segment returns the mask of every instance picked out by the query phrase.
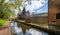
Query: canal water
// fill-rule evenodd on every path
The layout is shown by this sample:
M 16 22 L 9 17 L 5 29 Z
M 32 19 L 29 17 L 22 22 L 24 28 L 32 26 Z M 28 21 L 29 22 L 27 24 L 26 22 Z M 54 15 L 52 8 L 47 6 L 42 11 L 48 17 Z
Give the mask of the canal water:
M 22 23 L 14 22 L 15 21 L 11 22 L 11 29 L 12 35 L 47 35 L 49 34 L 43 31 L 41 31 L 37 29 L 31 27 L 23 24 Z

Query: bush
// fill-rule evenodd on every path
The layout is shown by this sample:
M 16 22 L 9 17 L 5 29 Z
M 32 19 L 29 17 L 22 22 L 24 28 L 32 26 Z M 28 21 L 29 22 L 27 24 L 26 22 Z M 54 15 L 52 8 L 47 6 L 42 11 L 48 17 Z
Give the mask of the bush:
M 0 19 L 0 29 L 1 29 L 6 21 L 5 19 Z

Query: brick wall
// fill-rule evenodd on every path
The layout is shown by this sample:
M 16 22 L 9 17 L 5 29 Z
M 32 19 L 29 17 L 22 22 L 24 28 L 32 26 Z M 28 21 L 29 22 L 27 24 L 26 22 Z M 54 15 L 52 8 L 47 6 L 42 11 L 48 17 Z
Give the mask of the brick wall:
M 60 0 L 49 0 L 49 4 L 48 8 L 49 6 L 48 11 L 49 9 L 48 13 L 49 17 L 48 15 L 49 21 L 48 20 L 49 25 L 54 19 L 58 23 L 55 25 L 60 25 L 60 21 L 57 20 L 56 20 L 56 17 L 56 14 L 59 13 L 60 8 L 59 10 L 60 6 L 59 8 L 60 4 Z

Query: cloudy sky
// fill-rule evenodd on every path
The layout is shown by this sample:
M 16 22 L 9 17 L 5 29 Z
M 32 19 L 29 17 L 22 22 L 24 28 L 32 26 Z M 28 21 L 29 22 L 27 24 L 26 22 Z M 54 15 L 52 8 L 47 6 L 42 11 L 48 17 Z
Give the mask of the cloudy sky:
M 22 12 L 24 6 L 25 7 L 27 12 L 29 9 L 30 13 L 34 12 L 35 14 L 39 13 L 43 13 L 48 12 L 48 0 L 31 0 L 28 2 L 26 1 L 25 4 L 24 2 L 20 8 Z M 18 13 L 18 9 L 16 9 L 16 15 Z M 8 0 L 5 1 L 8 2 Z M 24 0 L 22 0 L 24 1 L 26 0 Z
M 28 2 L 23 3 L 21 7 L 20 7 L 22 11 L 24 6 L 28 12 L 29 9 L 30 13 L 34 12 L 35 14 L 40 13 L 48 12 L 48 0 L 31 0 Z

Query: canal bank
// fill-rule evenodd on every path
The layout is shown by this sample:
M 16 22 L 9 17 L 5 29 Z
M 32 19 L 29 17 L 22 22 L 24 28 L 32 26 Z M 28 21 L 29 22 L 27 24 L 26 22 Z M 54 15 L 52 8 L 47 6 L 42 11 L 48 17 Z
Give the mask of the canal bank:
M 39 30 L 43 30 L 43 31 L 47 32 L 52 35 L 60 35 L 60 31 L 55 31 L 57 30 L 50 29 L 48 25 L 46 26 L 42 26 L 41 24 L 41 26 L 36 24 L 30 23 L 26 23 L 23 21 L 21 22 L 20 20 L 16 20 L 17 22 L 30 26 L 35 28 Z
M 10 22 L 12 21 L 7 20 L 5 24 L 3 25 L 3 29 L 0 30 L 0 35 L 13 35 L 11 33 Z
M 39 30 L 30 26 L 26 25 L 22 23 L 12 21 L 14 22 L 11 23 L 12 35 L 47 35 L 49 34 L 41 30 Z

